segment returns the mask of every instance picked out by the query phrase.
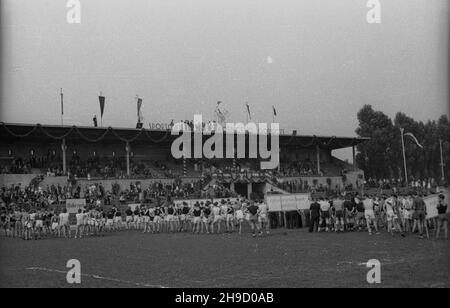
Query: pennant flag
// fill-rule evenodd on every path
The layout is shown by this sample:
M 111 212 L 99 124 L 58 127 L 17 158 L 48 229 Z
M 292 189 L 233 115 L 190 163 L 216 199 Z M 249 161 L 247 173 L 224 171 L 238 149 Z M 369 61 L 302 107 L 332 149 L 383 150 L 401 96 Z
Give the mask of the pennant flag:
M 62 87 L 60 92 L 61 100 L 61 115 L 64 115 L 63 102 L 63 96 Z
M 101 96 L 100 94 L 99 98 L 100 108 L 101 114 L 101 118 L 103 117 L 105 102 L 105 96 Z
M 251 118 L 251 114 L 250 110 L 249 105 L 250 104 L 246 103 L 247 112 L 249 117 L 250 120 Z
M 272 106 L 273 110 L 274 117 L 275 116 L 277 116 L 277 112 L 274 106 Z
M 424 148 L 423 147 L 418 141 L 416 137 L 411 133 L 405 133 L 404 136 L 408 136 L 411 137 L 420 148 Z
M 142 104 L 142 100 L 143 99 L 139 98 L 137 100 L 137 112 L 138 122 L 140 123 L 142 118 L 141 111 Z

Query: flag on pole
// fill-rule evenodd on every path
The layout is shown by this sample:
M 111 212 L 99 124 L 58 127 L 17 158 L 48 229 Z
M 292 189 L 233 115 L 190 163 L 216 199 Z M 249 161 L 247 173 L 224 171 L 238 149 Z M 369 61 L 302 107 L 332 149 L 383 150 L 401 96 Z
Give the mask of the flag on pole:
M 137 100 L 137 111 L 138 123 L 140 123 L 142 118 L 141 110 L 142 104 L 142 100 L 143 99 L 139 98 Z
M 277 116 L 277 112 L 274 106 L 272 106 L 273 110 L 273 115 L 276 116 Z
M 101 114 L 101 118 L 103 117 L 105 102 L 105 96 L 100 95 L 99 98 L 100 108 Z
M 250 108 L 248 103 L 246 103 L 247 112 L 250 120 L 251 120 L 251 115 Z
M 64 115 L 63 102 L 63 96 L 62 87 L 60 91 L 61 103 L 61 115 Z
M 411 133 L 405 133 L 404 136 L 408 136 L 412 138 L 417 145 L 418 146 L 421 148 L 423 148 L 423 147 L 419 142 L 415 136 Z

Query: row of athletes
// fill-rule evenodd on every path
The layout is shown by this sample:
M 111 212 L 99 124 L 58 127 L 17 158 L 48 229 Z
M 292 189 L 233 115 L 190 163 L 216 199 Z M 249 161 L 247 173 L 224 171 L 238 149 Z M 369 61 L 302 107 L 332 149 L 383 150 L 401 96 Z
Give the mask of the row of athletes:
M 364 195 L 362 199 L 355 197 L 345 196 L 340 195 L 330 199 L 320 198 L 314 200 L 310 207 L 310 232 L 316 231 L 333 231 L 337 232 L 361 230 L 366 227 L 370 235 L 374 230 L 378 235 L 380 227 L 387 226 L 387 231 L 394 236 L 394 232 L 399 232 L 403 238 L 406 232 L 414 233 L 417 230 L 422 238 L 424 230 L 429 238 L 428 224 L 433 222 L 433 220 L 427 220 L 427 211 L 425 203 L 421 195 L 415 194 L 399 196 L 392 194 L 389 198 L 385 195 L 381 196 Z M 447 240 L 448 226 L 448 221 L 447 206 L 444 195 L 440 194 L 438 198 L 437 210 L 438 214 L 435 220 L 436 232 L 436 238 L 438 238 L 442 227 L 444 230 L 444 235 Z
M 241 235 L 244 222 L 247 222 L 250 226 L 253 236 L 257 234 L 262 235 L 264 229 L 269 234 L 268 207 L 266 203 L 260 200 L 255 202 L 247 200 L 239 200 L 231 202 L 229 199 L 219 202 L 205 201 L 197 202 L 190 207 L 186 202 L 176 205 L 171 203 L 164 207 L 138 206 L 133 210 L 129 207 L 125 212 L 126 216 L 126 220 L 125 228 L 142 230 L 143 233 L 176 232 L 209 233 L 233 232 L 238 231 Z
M 51 210 L 37 209 L 32 209 L 28 211 L 22 208 L 16 207 L 14 209 L 8 212 L 4 211 L 0 214 L 0 223 L 4 232 L 7 237 L 12 237 L 23 238 L 24 240 L 37 239 L 47 236 L 66 237 L 70 236 L 70 227 L 69 214 L 65 208 L 59 213 Z
M 148 206 L 144 205 L 137 207 L 133 211 L 129 207 L 125 212 L 125 220 L 123 220 L 121 211 L 114 207 L 107 212 L 101 208 L 79 209 L 76 215 L 75 238 L 91 235 L 101 235 L 105 232 L 110 232 L 131 229 L 141 230 L 145 233 L 176 232 L 189 231 L 193 233 L 221 233 L 221 229 L 227 232 L 234 232 L 236 228 L 241 234 L 244 221 L 249 223 L 253 236 L 261 235 L 263 229 L 269 234 L 268 207 L 263 201 L 256 202 L 245 200 L 234 202 L 222 200 L 220 204 L 208 201 L 194 204 L 193 208 L 184 203 L 178 207 L 171 203 L 165 206 Z M 26 240 L 33 239 L 38 239 L 49 236 L 70 238 L 72 234 L 68 211 L 64 208 L 61 213 L 45 210 L 36 210 L 26 211 L 22 209 L 17 209 L 8 213 L 1 213 L 0 221 L 7 236 L 22 238 Z

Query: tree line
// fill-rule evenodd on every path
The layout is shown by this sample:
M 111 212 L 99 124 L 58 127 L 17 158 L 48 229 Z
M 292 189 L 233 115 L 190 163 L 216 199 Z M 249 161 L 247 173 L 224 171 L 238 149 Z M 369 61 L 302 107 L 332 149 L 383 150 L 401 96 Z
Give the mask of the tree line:
M 393 120 L 383 112 L 374 110 L 371 105 L 364 105 L 357 114 L 359 125 L 355 132 L 362 137 L 371 137 L 370 141 L 359 144 L 357 148 L 356 163 L 365 173 L 366 179 L 398 179 L 404 182 L 404 169 L 400 127 L 406 132 L 413 133 L 423 147 L 419 147 L 412 138 L 404 137 L 406 162 L 409 183 L 414 180 L 427 180 L 431 178 L 442 184 L 440 148 L 440 141 L 442 141 L 442 147 L 444 166 L 444 172 L 446 183 L 448 183 L 449 175 L 450 157 L 449 153 L 450 145 L 450 123 L 447 115 L 440 116 L 438 120 L 429 120 L 425 123 L 421 121 L 417 121 L 402 112 L 398 112 Z

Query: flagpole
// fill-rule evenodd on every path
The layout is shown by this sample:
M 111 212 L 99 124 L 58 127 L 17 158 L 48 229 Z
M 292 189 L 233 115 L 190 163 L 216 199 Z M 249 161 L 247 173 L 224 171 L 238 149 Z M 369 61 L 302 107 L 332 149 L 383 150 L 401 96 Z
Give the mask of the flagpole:
M 442 139 L 439 139 L 440 146 L 440 150 L 441 166 L 441 178 L 443 184 L 445 182 L 444 165 L 443 156 L 442 143 Z
M 248 124 L 249 120 L 248 106 L 247 108 L 248 104 L 247 101 L 245 107 L 246 109 L 246 113 L 245 111 L 246 115 L 246 124 Z
M 135 96 L 137 107 L 137 122 L 140 123 L 140 115 L 139 100 L 139 96 L 140 95 L 136 94 L 136 98 Z
M 102 122 L 103 113 L 101 111 L 101 127 L 103 127 Z M 100 96 L 102 96 L 102 91 L 100 91 Z
M 61 104 L 61 124 L 63 127 L 63 93 L 62 88 L 60 88 L 60 92 Z
M 405 177 L 406 187 L 408 187 L 408 180 L 407 171 L 406 160 L 405 151 L 404 140 L 403 136 L 404 130 L 403 128 L 400 128 L 401 134 L 402 149 L 403 153 L 404 169 Z

